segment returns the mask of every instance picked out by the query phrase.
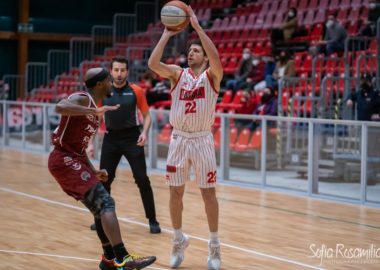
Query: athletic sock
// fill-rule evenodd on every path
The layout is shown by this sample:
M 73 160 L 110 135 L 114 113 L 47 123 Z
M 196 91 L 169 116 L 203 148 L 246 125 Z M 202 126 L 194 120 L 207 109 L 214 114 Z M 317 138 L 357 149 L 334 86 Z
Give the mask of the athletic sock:
M 182 240 L 183 234 L 182 229 L 174 229 L 174 241 L 178 241 Z
M 210 232 L 210 242 L 212 243 L 219 244 L 220 242 L 218 234 L 218 232 Z
M 128 253 L 125 247 L 124 246 L 123 242 L 122 242 L 114 246 L 113 247 L 113 251 L 115 255 L 118 262 L 123 262 L 124 257 L 128 255 Z
M 107 260 L 111 260 L 115 258 L 114 252 L 112 246 L 109 244 L 107 244 L 102 246 L 103 248 L 104 255 Z

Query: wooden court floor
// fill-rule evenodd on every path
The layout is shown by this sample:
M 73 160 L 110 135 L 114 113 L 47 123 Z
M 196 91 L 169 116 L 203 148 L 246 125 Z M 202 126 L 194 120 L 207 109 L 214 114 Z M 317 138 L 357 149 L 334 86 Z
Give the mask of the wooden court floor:
M 252 189 L 223 185 L 219 185 L 217 189 L 220 206 L 220 235 L 222 242 L 222 269 L 380 269 L 380 209 L 347 204 L 342 204 Z M 101 250 L 95 232 L 89 230 L 92 218 L 89 212 L 80 204 L 62 192 L 47 170 L 47 155 L 27 153 L 6 149 L 0 149 L 0 270 L 26 269 L 83 270 L 98 269 L 98 260 Z M 150 235 L 138 190 L 128 170 L 119 170 L 113 188 L 113 195 L 117 204 L 117 210 L 125 243 L 130 252 L 146 255 L 157 255 L 157 262 L 147 269 L 170 269 L 168 264 L 171 245 L 171 226 L 168 208 L 168 190 L 163 175 L 150 175 L 155 197 L 158 218 L 164 230 L 160 235 Z M 192 182 L 187 185 L 184 203 L 184 230 L 190 237 L 190 245 L 187 250 L 185 259 L 180 269 L 190 269 L 197 270 L 206 269 L 208 231 L 201 197 L 196 186 Z

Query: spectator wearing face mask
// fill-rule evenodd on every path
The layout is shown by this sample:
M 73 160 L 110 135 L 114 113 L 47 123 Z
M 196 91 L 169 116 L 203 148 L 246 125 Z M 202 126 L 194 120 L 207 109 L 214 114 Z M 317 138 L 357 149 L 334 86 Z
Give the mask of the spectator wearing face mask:
M 373 89 L 371 77 L 369 74 L 363 74 L 361 78 L 360 89 L 358 92 L 353 92 L 347 100 L 346 105 L 349 107 L 353 107 L 354 103 L 356 103 L 357 120 L 364 121 L 379 120 L 380 102 L 380 97 L 378 92 Z
M 242 90 L 243 89 L 253 90 L 254 85 L 265 79 L 265 69 L 266 63 L 261 59 L 260 55 L 253 55 L 252 60 L 252 67 L 251 71 L 245 81 L 246 82 L 241 85 Z
M 242 87 L 245 83 L 245 81 L 252 69 L 252 57 L 250 49 L 246 48 L 243 51 L 242 57 L 240 61 L 237 69 L 234 75 L 234 79 L 230 80 L 228 80 L 226 84 L 226 88 L 229 89 L 233 90 L 235 92 L 240 89 L 242 89 Z
M 280 28 L 276 28 L 272 30 L 271 36 L 272 46 L 274 47 L 279 44 L 279 43 L 284 41 L 286 42 L 290 40 L 296 32 L 298 28 L 297 9 L 293 7 L 291 8 L 290 8 L 284 21 Z
M 317 42 L 318 50 L 321 54 L 321 52 L 325 52 L 329 55 L 333 53 L 339 52 L 343 52 L 345 49 L 345 40 L 347 37 L 347 32 L 340 22 L 338 22 L 336 18 L 336 14 L 329 14 L 328 17 L 326 24 L 325 36 L 323 41 L 321 41 Z
M 276 64 L 276 67 L 272 75 L 268 75 L 265 79 L 267 87 L 278 88 L 278 84 L 279 80 L 285 77 L 293 77 L 296 75 L 294 62 L 290 57 L 289 53 L 286 51 L 281 51 L 280 56 L 279 54 L 279 59 Z
M 264 88 L 263 93 L 261 97 L 261 102 L 256 109 L 253 114 L 256 115 L 264 115 L 277 116 L 278 114 L 278 103 L 277 99 L 276 90 L 271 87 L 268 87 Z M 255 130 L 256 128 L 260 126 L 261 121 L 255 120 L 253 120 L 248 127 L 249 127 L 251 131 Z M 269 120 L 268 124 L 269 126 L 274 124 L 274 122 Z
M 359 31 L 359 36 L 373 37 L 376 36 L 377 22 L 377 21 L 380 17 L 380 3 L 375 0 L 370 0 L 369 3 L 369 9 L 368 16 L 367 20 L 363 23 L 363 25 Z

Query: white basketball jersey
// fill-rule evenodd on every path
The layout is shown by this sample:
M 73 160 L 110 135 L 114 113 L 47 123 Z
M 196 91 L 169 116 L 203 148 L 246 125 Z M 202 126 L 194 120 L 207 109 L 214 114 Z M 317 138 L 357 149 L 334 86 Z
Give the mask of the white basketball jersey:
M 197 77 L 196 78 L 189 68 L 185 68 L 181 73 L 176 84 L 172 89 L 171 93 L 172 101 L 169 120 L 174 129 L 190 133 L 204 131 L 211 131 L 211 128 L 214 123 L 216 102 L 217 102 L 218 93 L 213 86 L 210 80 L 210 76 L 206 70 Z

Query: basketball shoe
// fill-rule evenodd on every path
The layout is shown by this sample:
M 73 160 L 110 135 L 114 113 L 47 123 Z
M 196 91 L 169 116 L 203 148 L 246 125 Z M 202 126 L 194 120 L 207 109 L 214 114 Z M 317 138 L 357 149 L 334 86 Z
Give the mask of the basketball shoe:
M 172 268 L 176 268 L 180 266 L 184 259 L 184 252 L 187 247 L 188 247 L 189 243 L 189 239 L 187 235 L 183 234 L 183 236 L 181 240 L 179 241 L 176 240 L 175 242 L 173 239 L 173 246 L 171 254 L 170 263 L 170 267 Z
M 116 270 L 116 267 L 114 266 L 114 262 L 113 258 L 112 260 L 107 260 L 103 254 L 101 260 L 101 261 L 99 265 L 99 268 L 102 270 Z
M 208 247 L 209 252 L 208 259 L 208 269 L 211 270 L 220 270 L 221 260 L 220 243 L 215 243 L 209 242 Z
M 126 255 L 128 256 L 124 257 L 123 261 L 119 263 L 115 258 L 114 262 L 115 260 L 114 265 L 116 270 L 139 270 L 144 268 L 150 265 L 156 261 L 156 257 L 154 256 L 150 256 L 142 257 L 135 255 Z

